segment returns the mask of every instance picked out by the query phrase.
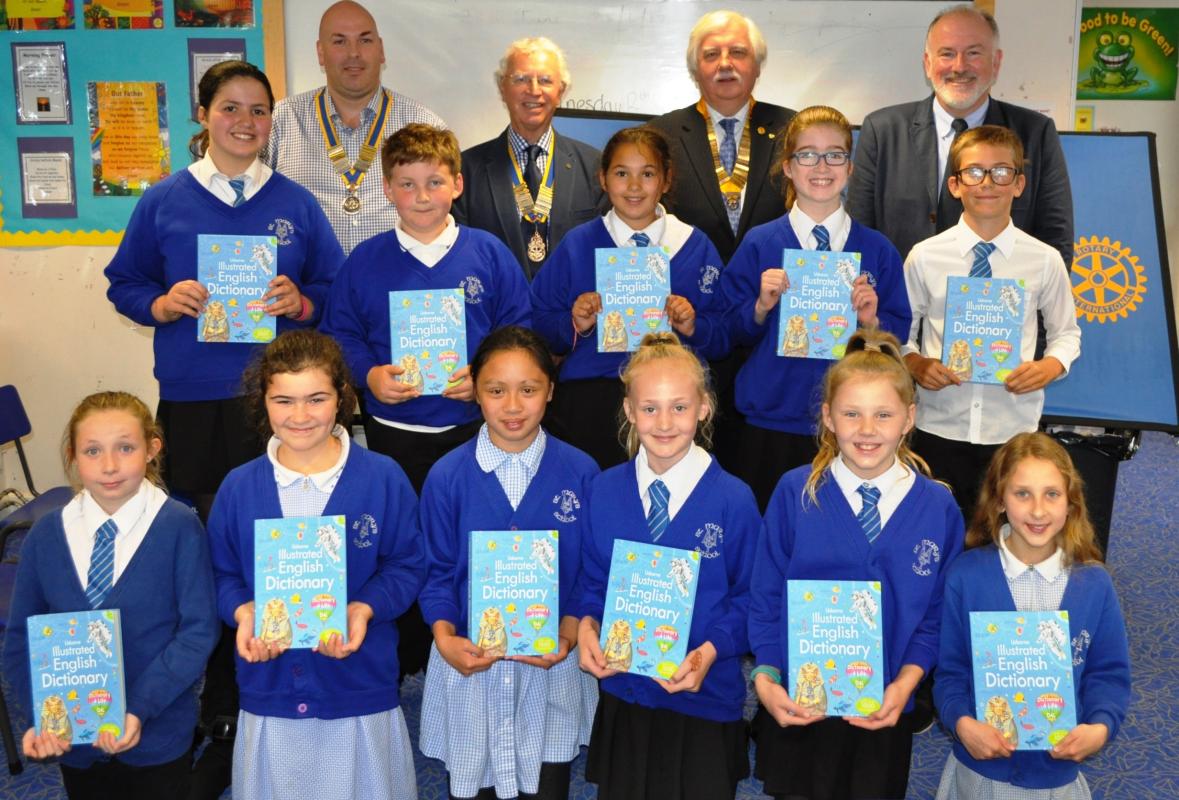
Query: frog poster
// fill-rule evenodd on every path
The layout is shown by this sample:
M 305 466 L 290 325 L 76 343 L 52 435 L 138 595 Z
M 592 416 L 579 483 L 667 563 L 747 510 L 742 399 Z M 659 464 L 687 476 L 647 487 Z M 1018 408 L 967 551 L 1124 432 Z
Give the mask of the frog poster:
M 1078 54 L 1078 81 L 1076 99 L 1081 100 L 1174 100 L 1176 96 L 1179 32 L 1179 8 L 1095 8 L 1082 9 Z

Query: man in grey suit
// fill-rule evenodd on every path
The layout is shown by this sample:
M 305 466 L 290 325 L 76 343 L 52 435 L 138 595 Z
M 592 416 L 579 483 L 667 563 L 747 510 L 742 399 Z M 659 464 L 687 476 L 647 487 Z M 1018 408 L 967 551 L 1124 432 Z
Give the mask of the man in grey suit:
M 1026 187 L 1011 209 L 1014 225 L 1059 250 L 1067 264 L 1071 264 L 1073 245 L 1073 214 L 1070 182 L 1058 135 L 1051 119 L 1037 112 L 991 98 L 989 92 L 998 75 L 1002 59 L 997 24 L 991 15 L 966 4 L 945 9 L 934 18 L 927 31 L 923 61 L 925 73 L 933 88 L 933 97 L 876 111 L 866 116 L 859 136 L 847 198 L 847 209 L 856 221 L 885 233 L 904 257 L 915 243 L 956 225 L 963 206 L 946 191 L 945 166 L 951 142 L 960 130 L 988 123 L 1008 127 L 1019 136 L 1024 146 Z
M 552 117 L 571 81 L 563 52 L 547 37 L 519 39 L 509 46 L 494 77 L 509 115 L 509 127 L 497 137 L 462 152 L 463 193 L 451 209 L 457 222 L 492 232 L 512 250 L 530 281 L 568 230 L 603 213 L 604 196 L 598 180 L 600 152 L 586 144 L 554 133 Z
M 768 52 L 764 39 L 753 20 L 731 11 L 713 11 L 701 17 L 690 33 L 686 64 L 701 93 L 700 102 L 653 119 L 650 124 L 662 130 L 669 138 L 676 172 L 672 189 L 666 200 L 670 211 L 708 236 L 727 263 L 744 233 L 754 226 L 773 220 L 786 212 L 780 178 L 769 174 L 781 132 L 796 112 L 777 105 L 753 101 L 753 91 Z

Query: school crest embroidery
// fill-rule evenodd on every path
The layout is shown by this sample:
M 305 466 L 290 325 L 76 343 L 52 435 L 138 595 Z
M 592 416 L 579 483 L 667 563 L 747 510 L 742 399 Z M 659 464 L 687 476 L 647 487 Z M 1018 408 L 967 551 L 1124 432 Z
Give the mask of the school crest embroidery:
M 1072 662 L 1074 666 L 1078 666 L 1083 663 L 1088 649 L 1091 642 L 1091 634 L 1085 629 L 1081 629 L 1077 636 L 1073 637 L 1072 642 Z
M 913 552 L 916 556 L 916 560 L 911 566 L 913 571 L 920 576 L 929 576 L 932 572 L 932 565 L 940 562 L 940 550 L 937 544 L 927 539 L 923 539 L 913 548 Z
M 576 494 L 571 490 L 567 489 L 563 489 L 560 493 L 554 496 L 553 503 L 558 508 L 553 512 L 555 518 L 564 523 L 570 523 L 577 520 L 576 511 L 580 510 L 580 502 Z
M 378 527 L 374 518 L 370 514 L 364 513 L 357 519 L 353 521 L 351 528 L 354 535 L 352 541 L 355 547 L 363 549 L 374 545 L 374 541 L 379 533 Z
M 695 551 L 703 558 L 711 559 L 720 555 L 719 546 L 723 540 L 724 532 L 722 527 L 714 523 L 705 523 L 703 527 L 696 530 L 695 537 L 699 540 L 699 544 L 695 547 Z
M 877 285 L 877 280 L 875 275 L 871 272 L 867 270 L 862 270 L 860 274 L 867 277 L 868 284 L 875 289 Z
M 469 275 L 461 281 L 459 287 L 464 290 L 465 298 L 466 303 L 474 305 L 481 303 L 485 290 L 481 282 L 477 276 L 473 275 Z
M 295 229 L 293 223 L 284 218 L 275 218 L 275 220 L 267 226 L 269 231 L 276 237 L 278 245 L 283 246 L 291 244 L 291 237 Z
M 701 270 L 700 277 L 698 281 L 698 287 L 702 294 L 711 294 L 714 292 L 714 287 L 720 276 L 720 271 L 718 267 L 711 265 L 705 265 Z

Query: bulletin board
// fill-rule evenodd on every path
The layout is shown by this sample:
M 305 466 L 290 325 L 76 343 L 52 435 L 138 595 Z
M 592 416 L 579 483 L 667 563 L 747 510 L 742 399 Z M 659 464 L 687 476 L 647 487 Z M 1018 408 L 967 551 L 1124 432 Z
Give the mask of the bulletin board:
M 0 246 L 116 245 L 143 187 L 192 163 L 186 145 L 200 126 L 194 121 L 193 52 L 201 69 L 221 59 L 217 53 L 244 52 L 245 59 L 265 69 L 264 17 L 277 6 L 281 26 L 281 2 L 245 0 L 0 0 L 0 57 L 13 65 L 0 80 Z M 145 143 L 123 160 L 111 139 L 103 146 L 104 136 L 122 136 L 128 150 L 134 151 L 138 117 L 144 109 L 152 110 L 160 135 L 151 141 L 160 162 L 157 169 L 142 175 L 127 168 L 125 181 L 107 179 L 149 152 Z M 37 73 L 18 70 L 18 62 L 36 61 L 41 51 L 64 52 L 65 104 L 58 103 L 56 78 L 39 83 L 24 76 Z M 92 120 L 89 110 L 100 95 L 107 118 Z M 122 102 L 123 122 L 104 127 Z M 106 169 L 95 165 L 91 153 L 105 153 Z M 34 19 L 14 16 L 32 11 L 45 15 Z M 142 129 L 155 135 L 150 123 Z M 247 26 L 217 27 L 227 23 Z

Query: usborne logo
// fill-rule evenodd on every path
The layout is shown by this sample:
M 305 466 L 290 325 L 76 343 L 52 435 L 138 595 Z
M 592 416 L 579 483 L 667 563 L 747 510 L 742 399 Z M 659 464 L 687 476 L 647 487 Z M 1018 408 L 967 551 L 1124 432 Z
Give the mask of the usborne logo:
M 1128 247 L 1124 247 L 1120 241 L 1111 242 L 1109 237 L 1082 237 L 1074 246 L 1074 256 L 1072 268 L 1072 290 L 1078 318 L 1084 317 L 1089 322 L 1096 320 L 1100 323 L 1116 322 L 1118 317 L 1127 318 L 1129 313 L 1137 308 L 1147 292 L 1145 271 Z

